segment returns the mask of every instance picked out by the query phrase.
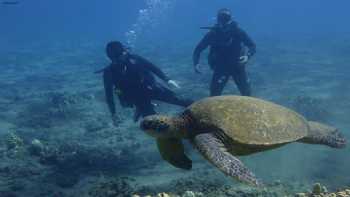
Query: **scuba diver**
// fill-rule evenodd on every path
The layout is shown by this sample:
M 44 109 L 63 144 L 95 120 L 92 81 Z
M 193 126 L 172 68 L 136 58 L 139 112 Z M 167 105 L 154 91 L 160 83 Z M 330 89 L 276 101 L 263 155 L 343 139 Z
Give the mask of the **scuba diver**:
M 154 76 L 156 76 L 169 85 L 180 88 L 178 84 L 165 75 L 160 69 L 150 62 L 142 57 L 134 54 L 130 54 L 124 45 L 117 41 L 112 41 L 107 44 L 106 49 L 107 56 L 111 60 L 111 64 L 99 72 L 103 72 L 103 77 L 106 100 L 112 117 L 113 122 L 115 125 L 117 120 L 114 98 L 114 92 L 116 92 L 122 107 L 135 107 L 134 121 L 136 122 L 140 116 L 144 117 L 148 115 L 152 115 L 156 113 L 154 109 L 154 104 L 152 104 L 152 100 L 157 100 L 176 105 L 187 107 L 194 101 L 191 100 L 179 98 L 174 92 L 157 82 Z
M 199 43 L 196 47 L 193 54 L 193 59 L 194 69 L 196 73 L 200 73 L 200 68 L 199 61 L 201 52 L 208 47 L 210 47 L 208 58 L 208 62 L 212 70 L 214 71 L 210 87 L 210 96 L 216 96 L 221 95 L 224 87 L 231 76 L 236 84 L 242 96 L 251 96 L 251 90 L 245 67 L 250 57 L 254 55 L 256 51 L 256 45 L 249 37 L 244 30 L 238 27 L 238 24 L 234 21 L 232 19 L 230 10 L 226 9 L 220 9 L 217 14 L 217 24 L 213 27 L 204 27 L 201 29 L 209 29 L 209 31 Z M 245 50 L 246 52 L 242 54 Z

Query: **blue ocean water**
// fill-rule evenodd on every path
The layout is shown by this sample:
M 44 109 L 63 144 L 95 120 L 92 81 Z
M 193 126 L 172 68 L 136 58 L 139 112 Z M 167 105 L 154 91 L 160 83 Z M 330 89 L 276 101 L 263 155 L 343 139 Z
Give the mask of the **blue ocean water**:
M 130 51 L 142 55 L 156 64 L 170 77 L 180 83 L 181 89 L 173 89 L 178 95 L 194 99 L 208 97 L 212 72 L 207 64 L 206 53 L 201 57 L 203 75 L 194 74 L 192 63 L 192 54 L 195 46 L 207 31 L 199 27 L 215 25 L 217 9 L 228 8 L 232 10 L 234 20 L 247 32 L 257 45 L 257 53 L 249 62 L 247 67 L 252 86 L 254 96 L 289 107 L 312 120 L 324 122 L 336 127 L 349 139 L 350 90 L 349 81 L 350 27 L 348 23 L 350 2 L 344 0 L 332 1 L 328 0 L 288 1 L 267 0 L 233 1 L 225 0 L 211 1 L 189 0 L 115 0 L 59 1 L 33 0 L 1 1 L 0 3 L 0 152 L 0 196 L 127 196 L 135 193 L 142 195 L 166 192 L 181 195 L 187 190 L 202 193 L 206 196 L 230 196 L 223 185 L 233 190 L 248 192 L 245 186 L 223 175 L 199 155 L 190 144 L 186 144 L 186 150 L 193 160 L 194 168 L 190 171 L 177 170 L 161 159 L 153 139 L 140 130 L 138 124 L 132 121 L 133 110 L 116 106 L 121 121 L 117 127 L 112 124 L 104 97 L 102 76 L 93 72 L 108 65 L 109 61 L 105 54 L 105 44 L 112 40 L 118 40 L 130 47 Z M 350 186 L 348 149 L 331 149 L 327 147 L 294 143 L 275 150 L 242 157 L 242 161 L 260 178 L 267 183 L 267 190 L 279 196 L 305 192 L 317 181 L 333 190 Z M 158 102 L 157 111 L 163 114 L 174 114 L 181 112 L 182 108 Z M 224 94 L 240 94 L 232 80 L 225 89 Z

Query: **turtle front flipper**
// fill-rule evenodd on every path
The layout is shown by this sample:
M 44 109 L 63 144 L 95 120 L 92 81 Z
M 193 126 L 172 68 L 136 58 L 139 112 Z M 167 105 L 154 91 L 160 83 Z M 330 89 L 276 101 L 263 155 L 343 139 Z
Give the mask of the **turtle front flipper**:
M 320 123 L 312 121 L 308 121 L 309 127 L 309 134 L 305 137 L 298 141 L 305 143 L 326 145 L 333 148 L 345 148 L 347 142 L 343 135 L 336 128 Z
M 242 182 L 248 183 L 257 186 L 263 185 L 257 179 L 253 173 L 246 167 L 244 165 L 240 160 L 228 152 L 221 140 L 211 133 L 204 133 L 198 135 L 194 137 L 193 143 L 202 155 L 209 161 L 227 175 L 236 179 Z
M 174 166 L 181 169 L 190 170 L 192 167 L 192 161 L 185 155 L 184 151 L 184 147 L 181 140 L 176 138 L 157 138 L 157 143 L 159 151 L 163 159 L 165 160 Z

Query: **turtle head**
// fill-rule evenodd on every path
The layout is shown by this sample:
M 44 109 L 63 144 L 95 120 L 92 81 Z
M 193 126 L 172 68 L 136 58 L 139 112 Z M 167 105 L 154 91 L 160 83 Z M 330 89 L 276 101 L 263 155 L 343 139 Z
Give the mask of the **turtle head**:
M 158 138 L 183 138 L 181 131 L 179 127 L 178 121 L 174 118 L 166 116 L 158 115 L 152 115 L 144 118 L 140 124 L 140 128 L 153 137 Z

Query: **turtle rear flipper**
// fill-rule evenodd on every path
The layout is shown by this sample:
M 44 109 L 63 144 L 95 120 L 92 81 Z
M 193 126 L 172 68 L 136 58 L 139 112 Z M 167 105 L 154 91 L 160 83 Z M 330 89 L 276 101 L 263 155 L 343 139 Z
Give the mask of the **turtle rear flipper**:
M 159 151 L 163 159 L 165 160 L 174 166 L 181 169 L 190 170 L 192 167 L 192 161 L 185 155 L 184 151 L 184 147 L 181 140 L 180 139 L 172 138 L 157 138 L 157 143 Z
M 345 148 L 347 142 L 343 135 L 335 128 L 321 123 L 310 121 L 308 122 L 309 126 L 309 134 L 305 137 L 298 141 L 305 143 L 326 145 L 333 148 Z
M 209 161 L 227 175 L 236 179 L 242 182 L 248 183 L 257 186 L 261 186 L 262 184 L 248 168 L 244 166 L 242 162 L 231 154 L 227 152 L 227 150 L 221 140 L 211 133 L 204 133 L 198 135 L 194 137 L 193 143 L 202 155 Z

